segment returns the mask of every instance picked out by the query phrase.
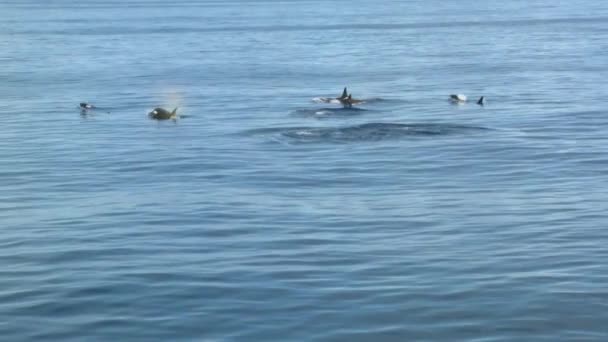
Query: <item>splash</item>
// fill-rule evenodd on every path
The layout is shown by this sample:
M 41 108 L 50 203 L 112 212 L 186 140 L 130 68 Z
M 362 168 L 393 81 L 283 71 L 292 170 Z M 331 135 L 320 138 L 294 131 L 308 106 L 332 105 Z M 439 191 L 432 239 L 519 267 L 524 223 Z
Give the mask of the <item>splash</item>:
M 179 108 L 178 113 L 181 112 L 184 107 L 184 97 L 183 95 L 184 91 L 178 88 L 174 87 L 170 88 L 161 90 L 162 105 L 166 107 L 169 110 L 173 110 L 173 108 Z

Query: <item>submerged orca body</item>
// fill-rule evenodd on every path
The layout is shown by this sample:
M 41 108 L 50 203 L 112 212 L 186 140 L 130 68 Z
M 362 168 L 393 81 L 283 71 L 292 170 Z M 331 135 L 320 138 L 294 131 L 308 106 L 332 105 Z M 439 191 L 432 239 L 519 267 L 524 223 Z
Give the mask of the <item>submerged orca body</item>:
M 151 119 L 160 120 L 178 119 L 177 118 L 177 109 L 179 108 L 176 108 L 171 112 L 163 108 L 157 107 L 152 111 L 148 114 Z

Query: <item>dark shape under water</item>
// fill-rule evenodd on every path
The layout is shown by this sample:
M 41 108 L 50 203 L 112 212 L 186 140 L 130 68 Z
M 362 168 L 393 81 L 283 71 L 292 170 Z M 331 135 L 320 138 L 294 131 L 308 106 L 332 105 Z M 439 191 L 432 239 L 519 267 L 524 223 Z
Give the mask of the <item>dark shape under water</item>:
M 403 139 L 409 137 L 415 137 L 434 136 L 454 134 L 463 134 L 488 130 L 488 128 L 476 126 L 469 126 L 445 124 L 425 124 L 375 123 L 368 123 L 358 125 L 342 127 L 294 127 L 261 129 L 248 131 L 247 133 L 255 135 L 272 135 L 278 139 L 287 139 L 286 142 L 305 143 L 340 143 L 374 141 L 394 139 Z

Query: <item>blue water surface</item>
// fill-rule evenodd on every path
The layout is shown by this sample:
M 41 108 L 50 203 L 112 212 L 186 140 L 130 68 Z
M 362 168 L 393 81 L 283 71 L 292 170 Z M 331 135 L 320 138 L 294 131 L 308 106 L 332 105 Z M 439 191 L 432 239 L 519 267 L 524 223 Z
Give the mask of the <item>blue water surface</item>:
M 135 1 L 3 0 L 0 4 L 0 244 L 0 335 L 3 341 L 608 341 L 608 87 L 608 3 L 603 1 L 497 0 L 482 1 L 398 0 Z M 317 99 L 339 96 L 344 86 L 366 102 L 350 110 Z M 176 121 L 151 121 L 146 113 L 158 106 L 177 109 L 184 117 Z M 451 93 L 467 94 L 469 102 L 457 106 L 446 101 Z M 99 107 L 81 115 L 76 106 L 85 100 Z M 487 96 L 485 107 L 474 104 L 480 95 Z

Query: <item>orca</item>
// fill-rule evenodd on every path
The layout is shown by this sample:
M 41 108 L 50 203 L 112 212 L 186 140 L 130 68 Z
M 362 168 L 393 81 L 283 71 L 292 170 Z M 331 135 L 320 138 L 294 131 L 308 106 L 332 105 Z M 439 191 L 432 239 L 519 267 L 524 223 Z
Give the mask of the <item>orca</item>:
M 88 114 L 89 112 L 89 110 L 93 110 L 97 108 L 97 107 L 91 104 L 84 102 L 80 102 L 82 103 L 79 103 L 80 114 L 83 115 L 83 116 Z
M 171 112 L 163 108 L 157 107 L 152 111 L 148 114 L 151 119 L 160 120 L 167 120 L 172 119 L 174 120 L 178 118 L 177 111 L 177 107 Z
M 462 104 L 466 102 L 467 102 L 467 96 L 466 96 L 462 94 L 452 94 L 449 99 L 451 100 L 449 101 L 455 104 Z M 481 96 L 477 102 L 475 103 L 481 106 L 484 106 L 485 102 L 485 96 Z
M 86 110 L 91 109 L 97 108 L 96 107 L 90 104 L 86 103 L 80 103 L 79 106 L 82 110 Z
M 465 95 L 461 94 L 451 94 L 450 97 L 450 101 L 454 103 L 463 103 L 467 101 L 467 97 Z

